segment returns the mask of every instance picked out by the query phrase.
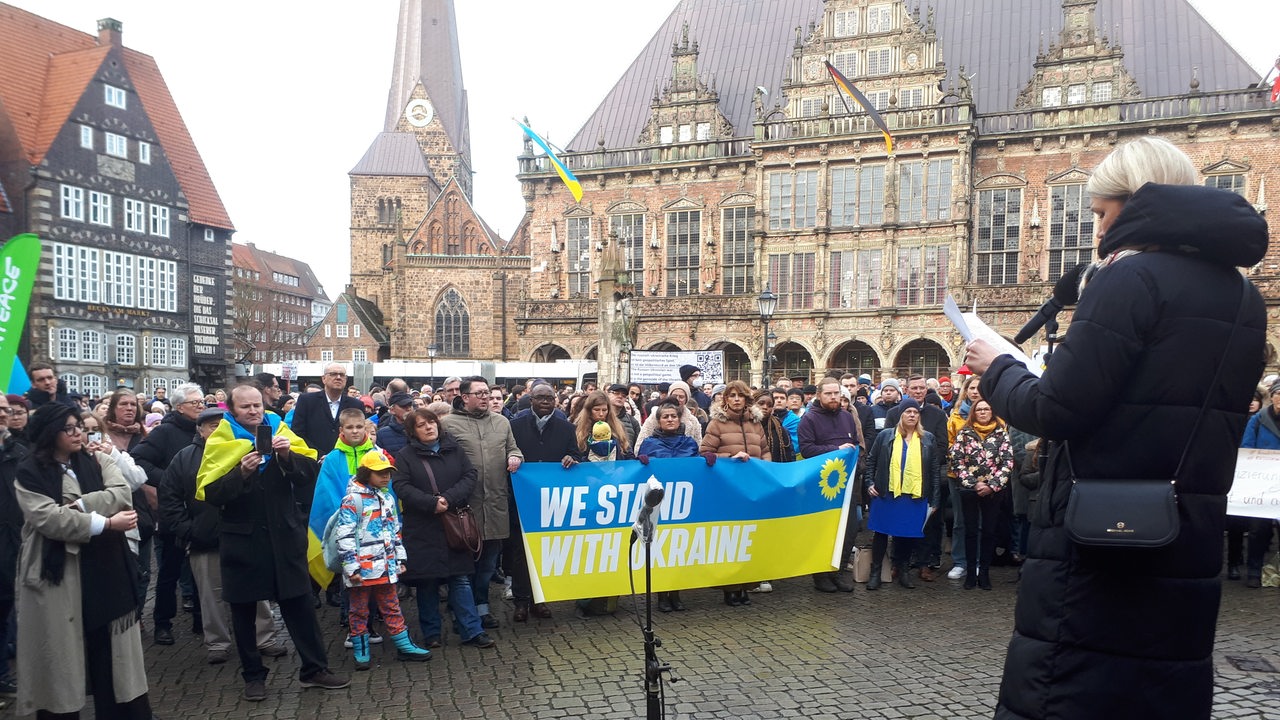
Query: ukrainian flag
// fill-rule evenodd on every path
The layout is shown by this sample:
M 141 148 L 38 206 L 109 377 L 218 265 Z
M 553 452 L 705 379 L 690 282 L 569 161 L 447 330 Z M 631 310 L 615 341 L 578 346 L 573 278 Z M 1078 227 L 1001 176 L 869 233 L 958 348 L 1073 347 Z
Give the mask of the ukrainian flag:
M 583 463 L 566 470 L 557 463 L 525 463 L 512 478 L 537 602 L 628 594 L 634 572 L 637 588 L 643 584 L 643 543 L 630 544 L 631 528 L 643 503 L 645 481 L 651 476 L 665 487 L 665 496 L 655 515 L 656 534 L 652 546 L 654 591 L 662 591 L 747 583 L 838 570 L 858 454 L 854 448 L 791 463 L 721 459 L 710 468 L 702 458 L 654 459 L 646 466 L 634 461 Z

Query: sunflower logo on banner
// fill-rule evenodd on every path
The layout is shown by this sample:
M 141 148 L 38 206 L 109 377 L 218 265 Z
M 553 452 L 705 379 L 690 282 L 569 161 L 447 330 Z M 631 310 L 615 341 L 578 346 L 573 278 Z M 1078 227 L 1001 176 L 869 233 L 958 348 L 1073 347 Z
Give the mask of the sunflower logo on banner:
M 834 500 L 846 486 L 848 481 L 848 472 L 842 458 L 833 458 L 824 462 L 819 475 L 819 487 L 824 498 L 828 500 Z M 836 482 L 832 483 L 833 475 Z

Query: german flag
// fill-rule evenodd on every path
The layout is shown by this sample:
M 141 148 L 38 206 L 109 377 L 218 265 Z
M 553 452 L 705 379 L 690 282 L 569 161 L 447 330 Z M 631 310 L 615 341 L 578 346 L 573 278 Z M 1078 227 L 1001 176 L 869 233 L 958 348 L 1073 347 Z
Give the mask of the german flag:
M 893 140 L 887 125 L 869 100 L 840 72 L 829 62 L 824 63 L 832 77 L 834 83 L 838 89 L 846 93 L 855 100 L 868 115 L 872 121 L 883 134 L 887 153 L 893 155 Z

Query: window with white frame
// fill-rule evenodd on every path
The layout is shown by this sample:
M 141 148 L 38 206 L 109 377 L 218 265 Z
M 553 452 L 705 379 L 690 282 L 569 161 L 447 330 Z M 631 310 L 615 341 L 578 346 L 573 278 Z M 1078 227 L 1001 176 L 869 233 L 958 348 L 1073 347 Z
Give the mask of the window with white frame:
M 800 117 L 804 118 L 813 117 L 818 117 L 823 114 L 826 101 L 825 97 L 808 97 L 800 99 Z
M 659 141 L 663 144 L 671 144 L 674 140 L 674 130 L 672 126 L 663 126 L 659 128 Z
M 128 158 L 128 142 L 127 137 L 106 131 L 105 136 L 105 152 L 109 155 L 124 158 Z
M 874 48 L 867 51 L 866 74 L 871 76 L 878 75 L 885 75 L 893 72 L 893 48 Z
M 777 310 L 794 310 L 809 309 L 813 308 L 815 257 L 815 253 L 796 253 L 792 254 L 770 254 L 769 259 L 769 286 L 778 294 Z
M 63 383 L 66 389 L 70 393 L 78 393 L 80 388 L 79 381 L 79 375 L 72 373 L 69 373 L 58 376 Z
M 591 218 L 585 217 L 567 218 L 567 233 L 568 237 L 566 249 L 569 274 L 569 291 L 571 297 L 589 297 L 592 289 L 591 284 Z
M 176 312 L 177 287 L 177 267 L 174 261 L 158 261 L 157 266 L 158 277 L 157 282 L 157 302 L 156 309 L 165 312 Z
M 700 122 L 696 124 L 695 135 L 696 140 L 701 141 L 711 140 L 711 123 L 707 122 Z
M 861 226 L 878 225 L 884 223 L 885 185 L 885 165 L 880 165 L 860 166 L 858 182 L 858 217 L 857 224 Z
M 145 203 L 140 201 L 129 198 L 124 198 L 124 227 L 126 231 L 142 233 L 146 233 L 145 214 Z
M 352 352 L 352 358 L 353 362 L 367 362 L 367 350 L 363 349 L 354 349 Z
M 882 267 L 882 249 L 865 249 L 859 250 L 833 251 L 830 256 L 829 269 L 829 307 L 835 309 L 868 309 L 880 307 Z
M 1091 261 L 1093 253 L 1094 220 L 1089 197 L 1083 184 L 1054 186 L 1050 188 L 1049 263 L 1047 280 L 1057 281 L 1066 270 L 1079 263 Z
M 115 337 L 115 360 L 117 364 L 127 366 L 132 366 L 136 364 L 136 337 L 132 335 L 120 334 Z
M 89 212 L 88 221 L 93 224 L 108 226 L 112 225 L 112 196 L 106 193 L 95 191 L 89 191 Z
M 82 302 L 96 303 L 100 301 L 100 287 L 99 250 L 75 245 L 77 271 L 76 273 L 77 299 Z
M 899 91 L 899 96 L 898 107 L 903 108 L 918 107 L 924 105 L 924 92 L 923 88 L 915 87 L 917 88 L 905 88 Z
M 80 125 L 80 147 L 87 149 L 94 150 L 94 132 L 92 126 Z
M 885 5 L 874 5 L 868 8 L 867 14 L 866 33 L 877 33 L 888 32 L 893 29 L 893 9 L 892 5 L 883 4 Z
M 1017 283 L 1019 254 L 1022 192 L 1021 188 L 985 190 L 978 193 L 977 217 L 975 241 L 976 282 L 980 284 L 1000 285 Z
M 888 109 L 890 105 L 891 91 L 887 90 L 871 91 L 863 94 L 868 100 L 873 108 L 878 111 L 882 111 Z M 857 104 L 851 100 L 850 103 L 856 111 L 864 111 L 865 108 L 856 107 Z
M 831 226 L 836 227 L 850 226 L 856 224 L 857 210 L 857 177 L 858 167 L 836 167 L 831 170 L 830 195 L 830 218 Z
M 355 338 L 361 338 L 361 330 L 362 326 L 355 322 L 352 326 L 352 336 Z
M 912 306 L 941 304 L 947 292 L 947 268 L 949 249 L 945 244 L 904 248 L 898 250 L 897 285 L 897 305 L 901 307 Z
M 54 274 L 54 298 L 60 300 L 75 300 L 75 269 L 76 265 L 75 252 L 75 246 L 55 242 L 53 246 Z
M 855 51 L 842 52 L 832 53 L 830 62 L 836 70 L 847 77 L 851 77 L 858 74 L 858 66 L 857 59 L 859 54 Z
M 769 226 L 771 230 L 812 227 L 816 226 L 818 174 L 817 169 L 808 171 L 784 171 L 769 173 L 769 201 L 770 213 Z
M 320 352 L 320 362 L 332 362 L 334 355 L 333 351 L 329 350 L 325 350 Z
M 168 338 L 161 336 L 152 336 L 150 339 L 150 346 L 151 352 L 146 364 L 154 366 L 160 366 L 167 365 L 169 360 L 168 351 Z
M 833 12 L 833 37 L 846 37 L 856 35 L 859 29 L 859 13 L 857 9 L 851 10 Z
M 169 237 L 170 228 L 169 219 L 170 215 L 169 208 L 163 206 L 152 204 L 150 207 L 150 234 L 162 237 Z
M 169 346 L 169 360 L 168 364 L 173 367 L 188 367 L 187 346 L 185 338 L 171 338 Z
M 1049 87 L 1042 89 L 1042 96 L 1041 103 L 1042 107 L 1057 107 L 1062 105 L 1062 87 Z
M 158 263 L 156 259 L 139 256 L 135 258 L 137 281 L 137 306 L 142 309 L 155 309 L 157 300 Z
M 62 360 L 70 360 L 74 361 L 79 360 L 80 346 L 79 332 L 73 328 L 64 328 L 57 328 L 56 334 L 57 350 L 57 359 Z
M 106 380 L 103 376 L 95 374 L 86 374 L 80 377 L 80 392 L 86 397 L 92 399 L 103 397 Z
M 60 188 L 60 206 L 62 218 L 80 221 L 84 221 L 84 189 L 63 184 Z
M 645 217 L 643 213 L 629 213 L 610 216 L 610 233 L 616 237 L 623 255 L 624 265 L 624 270 L 633 274 L 633 278 L 639 278 L 644 269 L 645 227 Z
M 90 362 L 99 363 L 103 362 L 103 337 L 102 333 L 92 330 L 85 330 L 80 333 L 80 359 L 85 362 Z
M 1096 82 L 1092 85 L 1091 92 L 1093 102 L 1105 102 L 1110 101 L 1112 97 L 1113 87 L 1112 82 Z
M 216 235 L 215 231 L 211 228 L 205 228 L 203 233 L 203 237 L 206 242 L 212 242 L 216 240 Z
M 127 109 L 127 94 L 125 90 L 111 85 L 104 85 L 104 100 L 106 105 L 122 109 Z
M 1085 102 L 1087 97 L 1085 84 L 1074 84 L 1067 87 L 1067 102 L 1072 105 L 1077 104 L 1081 104 Z
M 150 383 L 152 394 L 154 395 L 157 390 L 163 389 L 168 390 L 168 379 L 161 377 L 152 377 Z
M 1221 174 L 1206 176 L 1204 180 L 1204 186 L 1230 191 L 1243 196 L 1245 188 L 1245 176 L 1242 174 Z
M 701 211 L 698 210 L 667 212 L 667 259 L 666 294 L 673 297 L 699 294 L 701 223 Z
M 176 388 L 180 385 L 191 381 L 189 376 L 180 376 L 178 377 L 172 377 L 170 380 L 170 388 Z
M 349 324 L 336 324 L 336 334 L 337 338 L 347 338 L 349 335 Z
M 899 220 L 903 222 L 914 222 L 944 220 L 950 219 L 952 159 L 900 163 L 899 194 Z
M 721 251 L 723 263 L 722 290 L 725 294 L 744 294 L 754 292 L 754 242 L 751 234 L 754 226 L 754 207 L 746 206 L 722 209 L 722 226 Z
M 326 323 L 324 326 L 324 337 L 329 338 L 332 336 L 332 326 Z
M 151 144 L 144 141 L 138 141 L 138 162 L 142 164 L 151 164 Z

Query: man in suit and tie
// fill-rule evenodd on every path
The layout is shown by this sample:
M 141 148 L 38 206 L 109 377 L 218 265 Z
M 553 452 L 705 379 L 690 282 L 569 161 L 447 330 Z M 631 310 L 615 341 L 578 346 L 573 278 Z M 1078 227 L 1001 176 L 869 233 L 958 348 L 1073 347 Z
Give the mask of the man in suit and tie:
M 334 449 L 339 433 L 338 415 L 343 409 L 352 408 L 364 412 L 364 406 L 358 398 L 346 395 L 347 374 L 343 364 L 331 363 L 325 367 L 322 392 L 305 393 L 299 397 L 293 412 L 291 429 L 322 457 Z

